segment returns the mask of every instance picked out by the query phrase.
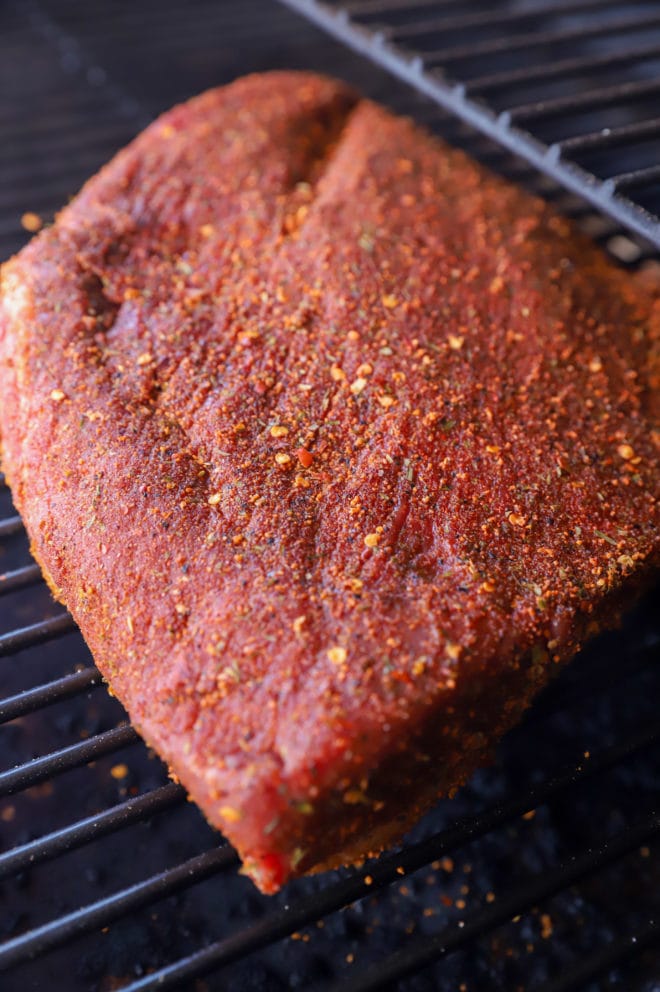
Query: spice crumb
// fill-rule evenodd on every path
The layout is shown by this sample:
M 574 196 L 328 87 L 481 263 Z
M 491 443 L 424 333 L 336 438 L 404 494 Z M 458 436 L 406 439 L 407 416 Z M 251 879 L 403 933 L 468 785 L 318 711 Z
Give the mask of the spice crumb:
M 21 218 L 21 226 L 27 231 L 31 233 L 35 233 L 40 230 L 43 225 L 43 220 L 37 213 L 31 212 L 25 212 Z
M 294 620 L 292 624 L 292 630 L 296 636 L 300 636 L 303 627 L 306 621 L 306 617 L 304 615 L 300 615 Z
M 347 658 L 347 652 L 345 648 L 340 646 L 335 646 L 327 649 L 327 656 L 331 663 L 338 665 L 344 664 Z

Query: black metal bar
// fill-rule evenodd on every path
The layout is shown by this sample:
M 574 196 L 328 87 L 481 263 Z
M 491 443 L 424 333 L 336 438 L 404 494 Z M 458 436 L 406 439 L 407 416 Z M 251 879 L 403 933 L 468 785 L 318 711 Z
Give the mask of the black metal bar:
M 59 615 L 7 633 L 0 636 L 0 657 L 5 657 L 16 653 L 24 649 L 38 645 L 73 632 L 77 629 L 73 619 L 67 612 Z
M 611 68 L 628 64 L 639 64 L 650 59 L 660 59 L 660 45 L 656 42 L 649 45 L 626 49 L 601 55 L 582 56 L 562 59 L 546 63 L 509 70 L 505 70 L 474 78 L 465 83 L 466 93 L 484 93 L 494 90 L 511 87 L 522 87 L 530 83 L 556 80 L 567 77 L 591 73 L 595 70 Z
M 202 881 L 237 863 L 237 856 L 231 847 L 223 846 L 206 852 L 188 860 L 173 868 L 37 928 L 0 945 L 0 968 L 9 968 L 63 944 L 76 937 L 107 925 L 117 919 L 142 907 Z
M 660 79 L 653 79 L 609 86 L 588 90 L 565 97 L 559 97 L 516 106 L 506 111 L 506 121 L 518 124 L 534 120 L 589 110 L 602 106 L 615 106 L 631 99 L 649 96 L 660 92 Z
M 147 793 L 34 840 L 0 855 L 0 880 L 82 846 L 177 805 L 185 800 L 186 794 L 183 788 L 172 782 Z
M 42 574 L 38 565 L 32 564 L 22 568 L 0 574 L 0 596 L 34 585 L 40 582 L 42 578 Z
M 563 964 L 562 974 L 558 979 L 545 983 L 533 992 L 578 992 L 593 980 L 620 966 L 630 959 L 659 944 L 660 944 L 660 924 L 655 920 L 651 920 L 633 932 L 610 942 L 593 954 L 581 959 L 574 966 Z
M 590 849 L 559 867 L 533 875 L 526 882 L 511 893 L 457 925 L 448 926 L 435 935 L 417 938 L 402 949 L 380 960 L 364 973 L 344 977 L 341 982 L 332 986 L 332 992 L 374 992 L 426 967 L 514 918 L 624 856 L 660 834 L 660 815 L 653 813 L 641 821 L 627 828 L 594 850 Z
M 656 165 L 645 168 L 619 174 L 611 177 L 606 181 L 606 185 L 616 191 L 620 191 L 625 189 L 642 188 L 660 182 L 660 166 Z
M 488 55 L 507 54 L 512 52 L 575 41 L 586 41 L 600 37 L 642 31 L 660 25 L 660 12 L 638 16 L 628 15 L 618 19 L 602 23 L 597 22 L 588 27 L 573 28 L 557 31 L 533 32 L 466 45 L 452 47 L 426 52 L 425 59 L 429 64 L 442 65 Z
M 23 524 L 21 518 L 17 515 L 1 520 L 0 521 L 0 539 L 17 533 L 23 530 Z
M 580 152 L 606 148 L 621 144 L 638 141 L 660 136 L 660 118 L 653 118 L 632 124 L 609 128 L 604 128 L 599 131 L 575 136 L 557 142 L 555 146 L 561 149 L 561 154 Z
M 558 145 L 549 148 L 529 134 L 504 124 L 493 111 L 467 96 L 464 86 L 450 83 L 441 74 L 426 71 L 421 56 L 410 56 L 385 43 L 383 38 L 364 29 L 357 30 L 343 14 L 316 0 L 282 0 L 287 6 L 305 16 L 348 46 L 371 59 L 460 119 L 530 163 L 534 168 L 550 177 L 622 225 L 644 238 L 656 248 L 660 248 L 660 223 L 657 218 L 635 203 L 613 194 L 603 183 L 583 168 L 562 159 Z M 660 12 L 656 19 L 660 25 Z
M 130 725 L 123 725 L 52 753 L 35 759 L 0 774 L 0 796 L 7 796 L 37 784 L 53 776 L 80 766 L 139 741 L 136 731 Z
M 400 878 L 401 873 L 409 874 L 458 848 L 491 832 L 562 793 L 567 789 L 617 764 L 634 753 L 660 740 L 660 723 L 603 752 L 599 755 L 510 800 L 493 805 L 478 815 L 464 819 L 423 841 L 409 845 L 400 852 L 386 855 L 375 862 L 318 892 L 299 898 L 289 906 L 278 909 L 252 925 L 126 987 L 122 992 L 152 992 L 177 989 L 182 981 L 195 978 L 267 945 L 346 906 L 372 892 L 378 891 Z
M 15 174 L 16 166 L 24 168 L 35 161 L 35 146 L 39 147 L 42 156 L 60 157 L 63 166 L 67 166 L 71 170 L 70 156 L 84 149 L 86 153 L 90 150 L 121 147 L 136 131 L 125 118 L 114 118 L 96 127 L 72 127 L 70 122 L 67 128 L 53 127 L 52 133 L 44 135 L 43 130 L 26 127 L 25 132 L 31 140 L 12 141 L 18 135 L 9 133 L 5 139 L 7 143 L 0 151 L 0 180 L 5 180 Z
M 43 707 L 71 697 L 84 691 L 102 684 L 102 677 L 99 671 L 93 667 L 88 667 L 79 671 L 29 690 L 24 691 L 0 701 L 0 725 Z
M 387 13 L 394 13 L 402 9 L 402 0 L 349 0 L 341 5 L 352 17 L 371 16 Z M 422 9 L 427 7 L 452 9 L 464 0 L 414 0 L 414 2 L 405 5 L 406 11 L 410 9 Z
M 490 10 L 466 14 L 448 15 L 440 17 L 435 16 L 422 21 L 416 21 L 387 30 L 387 35 L 394 40 L 405 39 L 437 32 L 462 30 L 481 27 L 513 27 L 531 22 L 535 24 L 542 19 L 587 13 L 595 9 L 600 13 L 605 9 L 613 7 L 620 7 L 621 0 L 577 0 L 573 3 L 567 2 L 526 9 L 506 10 Z

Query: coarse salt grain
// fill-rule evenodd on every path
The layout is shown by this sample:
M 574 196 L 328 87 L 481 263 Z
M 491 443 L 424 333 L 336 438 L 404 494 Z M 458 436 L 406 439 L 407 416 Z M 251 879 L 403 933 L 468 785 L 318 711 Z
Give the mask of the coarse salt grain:
M 327 649 L 327 657 L 333 664 L 340 665 L 346 661 L 347 655 L 346 649 L 340 646 L 335 646 Z

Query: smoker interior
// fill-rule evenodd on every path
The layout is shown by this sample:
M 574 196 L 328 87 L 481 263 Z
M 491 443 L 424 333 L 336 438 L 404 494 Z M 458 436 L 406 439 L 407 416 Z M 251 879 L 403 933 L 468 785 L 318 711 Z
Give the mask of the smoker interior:
M 40 580 L 6 487 L 0 489 L 0 751 L 0 988 L 4 991 L 107 992 L 117 989 L 251 990 L 400 988 L 409 992 L 625 989 L 636 992 L 659 990 L 660 859 L 658 855 L 659 696 L 657 592 L 650 592 L 621 630 L 602 637 L 561 675 L 499 749 L 494 765 L 476 775 L 455 800 L 441 802 L 412 833 L 403 848 L 363 867 L 296 881 L 276 897 L 264 898 L 239 874 L 236 859 L 128 726 L 125 713 L 104 689 L 82 640 Z M 338 75 L 436 130 L 506 174 L 553 199 L 625 263 L 638 266 L 654 252 L 617 219 L 594 213 L 584 202 L 402 83 L 270 0 L 171 2 L 17 0 L 0 6 L 0 257 L 6 258 L 28 238 L 20 217 L 35 212 L 47 221 L 91 173 L 157 113 L 179 99 L 245 72 L 278 67 L 310 68 Z M 405 43 L 421 38 L 429 52 L 479 43 L 491 48 L 452 66 L 490 77 L 491 92 L 507 90 L 508 107 L 568 95 L 545 87 L 553 61 L 574 59 L 579 17 L 651 19 L 629 41 L 652 54 L 624 60 L 622 42 L 614 29 L 588 38 L 589 70 L 560 76 L 572 93 L 615 84 L 612 51 L 620 68 L 653 93 L 660 76 L 660 17 L 657 4 L 487 2 L 394 4 L 393 0 L 361 0 L 350 5 L 364 50 L 384 23 L 398 27 Z M 497 39 L 541 29 L 527 12 L 540 6 L 556 10 L 540 27 L 560 37 L 523 62 L 540 77 L 511 100 L 523 68 Z M 621 105 L 588 102 L 580 134 L 647 119 L 638 86 Z M 623 140 L 598 150 L 600 178 L 655 168 L 658 148 L 642 166 Z M 660 190 L 646 171 L 643 206 L 650 211 Z M 445 21 L 411 34 L 410 19 Z M 555 141 L 550 130 L 535 140 Z

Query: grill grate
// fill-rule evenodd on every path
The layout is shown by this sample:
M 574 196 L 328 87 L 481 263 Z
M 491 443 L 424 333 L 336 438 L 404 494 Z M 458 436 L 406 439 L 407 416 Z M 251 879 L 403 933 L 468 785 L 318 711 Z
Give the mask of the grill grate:
M 506 739 L 496 770 L 480 774 L 454 802 L 441 804 L 403 848 L 361 868 L 294 883 L 281 896 L 262 900 L 238 874 L 235 853 L 207 828 L 109 699 L 69 616 L 53 607 L 0 479 L 1 733 L 6 770 L 0 772 L 0 887 L 9 911 L 0 922 L 0 986 L 9 992 L 49 985 L 54 989 L 190 990 L 376 989 L 397 985 L 410 991 L 497 988 L 560 992 L 582 988 L 634 958 L 643 964 L 618 987 L 649 992 L 658 973 L 658 956 L 639 957 L 660 942 L 655 920 L 660 864 L 652 843 L 660 831 L 656 802 L 660 728 L 653 701 L 660 687 L 657 659 L 660 629 L 648 602 L 622 632 L 603 639 L 548 690 L 525 723 Z M 660 16 L 650 3 L 623 4 L 599 0 L 511 3 L 360 0 L 341 10 L 289 0 L 349 40 L 433 96 L 427 78 L 457 99 L 439 101 L 449 114 L 373 71 L 269 0 L 248 0 L 240 7 L 215 0 L 194 0 L 194 18 L 176 2 L 136 5 L 107 0 L 91 9 L 81 0 L 19 0 L 0 9 L 0 85 L 15 96 L 0 110 L 0 256 L 21 245 L 20 214 L 33 209 L 47 217 L 81 181 L 164 105 L 240 71 L 263 68 L 282 63 L 334 71 L 439 130 L 488 163 L 554 200 L 625 261 L 637 263 L 652 249 L 625 230 L 641 231 L 657 246 L 657 228 L 619 193 L 647 191 L 658 181 L 660 156 L 640 167 L 628 157 L 630 137 L 657 133 L 652 101 L 660 86 L 651 69 L 660 62 Z M 546 147 L 529 137 L 547 173 L 560 181 L 570 155 L 605 154 L 611 166 L 585 194 L 582 172 L 564 185 L 581 199 L 538 175 L 539 162 L 510 139 L 521 125 L 552 128 L 577 112 L 588 115 L 584 131 L 555 135 Z M 488 96 L 488 134 L 519 153 L 526 162 L 456 123 L 456 116 L 482 127 L 464 108 Z M 566 932 L 543 942 L 533 907 L 542 903 Z M 624 21 L 646 27 L 626 50 L 610 47 Z M 145 49 L 177 67 L 164 80 L 161 64 L 145 69 Z M 440 57 L 461 75 L 458 88 L 436 73 Z M 620 108 L 604 141 L 599 137 L 600 113 Z M 617 202 L 612 221 L 584 206 L 590 203 Z M 630 877 L 637 880 L 628 896 L 610 895 Z M 424 47 L 424 57 L 399 54 L 401 45 Z M 552 12 L 535 44 L 540 8 Z M 622 91 L 611 72 L 629 71 Z
M 341 3 L 312 0 L 284 0 L 292 7 L 356 50 L 377 62 L 474 128 L 493 139 L 660 249 L 660 176 L 657 165 L 660 154 L 660 119 L 654 113 L 660 86 L 660 13 L 656 1 L 592 0 L 570 4 L 554 0 L 494 4 L 486 11 L 481 4 L 424 3 L 375 0 Z M 538 94 L 531 102 L 521 100 L 528 90 Z

